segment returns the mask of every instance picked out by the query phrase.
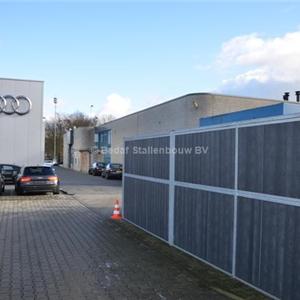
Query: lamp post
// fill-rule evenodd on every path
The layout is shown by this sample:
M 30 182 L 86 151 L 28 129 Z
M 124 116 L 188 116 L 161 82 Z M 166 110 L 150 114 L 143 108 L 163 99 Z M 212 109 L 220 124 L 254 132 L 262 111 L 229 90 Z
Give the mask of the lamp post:
M 53 157 L 53 161 L 56 162 L 56 152 L 57 150 L 56 151 L 57 130 L 56 121 L 57 123 L 57 112 L 56 114 L 57 106 L 57 98 L 55 97 L 53 98 L 54 108 L 54 146 Z
M 90 106 L 90 118 L 94 117 L 93 116 L 93 110 L 94 106 L 92 103 Z

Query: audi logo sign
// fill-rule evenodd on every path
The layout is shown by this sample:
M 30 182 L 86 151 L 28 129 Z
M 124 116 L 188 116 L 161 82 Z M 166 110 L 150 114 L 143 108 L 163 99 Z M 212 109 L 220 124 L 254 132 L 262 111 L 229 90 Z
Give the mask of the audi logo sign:
M 15 114 L 20 115 L 24 115 L 28 114 L 31 110 L 32 108 L 32 104 L 31 100 L 27 97 L 23 96 L 19 96 L 15 97 L 10 95 L 6 95 L 4 96 L 0 96 L 0 114 L 12 115 Z

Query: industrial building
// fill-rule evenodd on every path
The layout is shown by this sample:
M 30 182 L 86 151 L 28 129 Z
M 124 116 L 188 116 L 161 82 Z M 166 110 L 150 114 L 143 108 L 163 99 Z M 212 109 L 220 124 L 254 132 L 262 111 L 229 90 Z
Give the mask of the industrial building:
M 124 155 L 123 151 L 124 138 L 129 137 L 145 135 L 155 133 L 166 133 L 175 130 L 199 127 L 199 118 L 234 112 L 242 110 L 265 106 L 282 102 L 278 100 L 233 96 L 209 93 L 194 93 L 179 97 L 123 117 L 106 123 L 95 128 L 76 128 L 65 134 L 64 139 L 64 167 L 71 168 L 83 172 L 87 172 L 92 162 L 98 161 L 122 163 Z
M 44 157 L 44 136 L 43 113 L 43 81 L 12 79 L 0 78 L 0 163 L 16 164 L 21 166 L 31 164 L 39 164 L 43 163 Z

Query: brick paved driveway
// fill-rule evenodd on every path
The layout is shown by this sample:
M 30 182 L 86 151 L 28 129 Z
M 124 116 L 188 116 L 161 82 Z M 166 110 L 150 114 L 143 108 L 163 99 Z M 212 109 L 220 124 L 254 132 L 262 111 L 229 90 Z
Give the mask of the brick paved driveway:
M 93 176 L 72 170 L 59 167 L 55 167 L 57 173 L 60 178 L 61 182 L 61 189 L 65 192 L 74 195 L 74 197 L 85 205 L 92 209 L 98 213 L 104 215 L 108 218 L 111 214 L 111 211 L 115 201 L 117 199 L 121 200 L 121 196 L 122 188 L 121 189 L 122 181 L 115 179 L 108 180 L 103 178 L 99 176 Z
M 172 254 L 175 250 L 147 235 L 142 233 L 142 238 L 128 227 L 127 223 L 115 223 L 91 210 L 69 195 L 46 196 L 10 196 L 0 197 L 0 299 L 153 299 L 222 299 L 226 298 L 211 288 L 217 281 L 233 281 L 222 274 L 221 280 L 215 277 L 212 269 L 205 267 L 199 277 L 194 274 Z M 155 247 L 155 243 L 160 244 L 159 248 Z

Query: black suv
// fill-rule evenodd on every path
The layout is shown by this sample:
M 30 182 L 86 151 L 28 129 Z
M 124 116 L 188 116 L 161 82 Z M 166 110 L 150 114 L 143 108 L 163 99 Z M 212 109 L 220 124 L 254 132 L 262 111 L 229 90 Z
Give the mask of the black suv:
M 5 183 L 4 178 L 0 172 L 0 195 L 4 192 L 5 188 Z
M 5 182 L 5 184 L 15 184 L 15 181 L 17 176 L 20 171 L 21 168 L 19 166 L 10 164 L 0 164 L 0 172 L 4 178 Z
M 104 169 L 105 169 L 106 165 L 104 162 L 96 162 L 94 163 L 93 163 L 91 168 L 89 170 L 89 174 L 95 176 L 101 176 Z
M 114 178 L 122 178 L 122 164 L 116 163 L 108 163 L 106 167 L 102 173 L 102 177 L 107 178 L 105 179 Z

